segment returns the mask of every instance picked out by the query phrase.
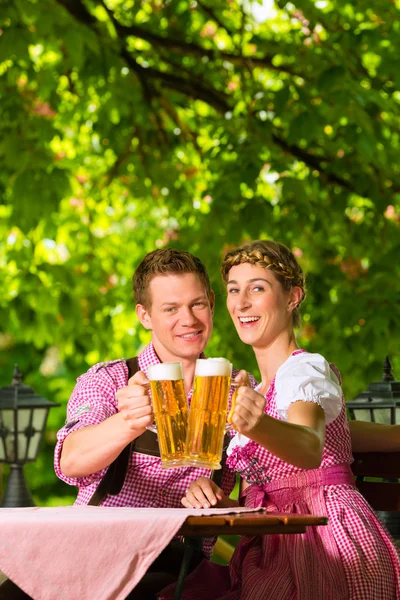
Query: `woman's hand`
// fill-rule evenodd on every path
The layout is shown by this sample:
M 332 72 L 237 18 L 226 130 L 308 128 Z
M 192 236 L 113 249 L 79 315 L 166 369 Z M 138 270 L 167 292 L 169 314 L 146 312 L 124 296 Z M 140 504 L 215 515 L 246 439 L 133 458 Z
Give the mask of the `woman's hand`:
M 190 485 L 181 501 L 184 507 L 189 508 L 209 508 L 212 506 L 217 506 L 219 502 L 221 502 L 225 496 L 223 490 L 216 485 L 210 478 L 201 477 L 200 478 L 190 484 Z
M 185 508 L 205 508 L 218 507 L 222 508 L 227 507 L 238 506 L 238 502 L 225 495 L 224 491 L 220 488 L 210 479 L 205 477 L 202 477 L 191 483 L 185 495 L 182 499 L 181 502 Z
M 248 386 L 240 386 L 238 390 L 233 414 L 230 415 L 231 421 L 236 430 L 240 433 L 250 437 L 253 432 L 256 431 L 264 416 L 264 411 L 266 404 L 266 398 Z

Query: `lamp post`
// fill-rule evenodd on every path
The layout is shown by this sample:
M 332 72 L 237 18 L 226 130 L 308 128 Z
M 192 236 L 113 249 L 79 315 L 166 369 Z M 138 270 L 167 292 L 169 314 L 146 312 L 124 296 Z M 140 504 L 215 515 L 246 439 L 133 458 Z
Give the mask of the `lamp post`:
M 393 425 L 400 422 L 400 381 L 396 380 L 392 373 L 392 367 L 388 356 L 384 362 L 384 369 L 383 378 L 378 382 L 374 382 L 369 384 L 366 391 L 362 392 L 352 401 L 346 403 L 351 419 L 367 421 Z M 381 511 L 377 511 L 377 515 L 386 526 L 394 538 L 400 538 L 400 513 L 396 512 Z
M 0 389 L 0 462 L 10 463 L 10 473 L 1 506 L 6 507 L 18 507 L 35 506 L 25 480 L 23 472 L 24 464 L 35 461 L 37 457 L 41 441 L 44 433 L 49 409 L 59 404 L 49 401 L 36 394 L 33 388 L 22 383 L 22 376 L 16 364 L 11 385 Z

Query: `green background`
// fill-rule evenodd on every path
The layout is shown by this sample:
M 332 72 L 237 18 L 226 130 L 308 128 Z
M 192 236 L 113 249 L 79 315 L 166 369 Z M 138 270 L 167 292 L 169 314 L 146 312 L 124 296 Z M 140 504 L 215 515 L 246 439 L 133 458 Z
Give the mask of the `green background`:
M 137 355 L 150 338 L 137 321 L 131 296 L 131 276 L 145 252 L 168 245 L 189 250 L 202 258 L 210 272 L 217 299 L 214 334 L 207 354 L 227 357 L 257 375 L 253 352 L 239 343 L 226 311 L 218 267 L 224 250 L 249 239 L 273 238 L 291 247 L 308 275 L 308 291 L 299 338 L 300 346 L 323 354 L 341 370 L 346 398 L 352 398 L 381 376 L 384 357 L 389 354 L 399 374 L 400 224 L 400 24 L 398 0 L 265 2 L 158 0 L 139 2 L 131 0 L 2 0 L 0 10 L 0 385 L 9 385 L 15 362 L 37 392 L 62 406 L 51 411 L 39 460 L 25 469 L 37 504 L 47 505 L 72 502 L 76 491 L 55 479 L 51 460 L 57 430 L 63 425 L 66 404 L 77 376 L 97 361 Z

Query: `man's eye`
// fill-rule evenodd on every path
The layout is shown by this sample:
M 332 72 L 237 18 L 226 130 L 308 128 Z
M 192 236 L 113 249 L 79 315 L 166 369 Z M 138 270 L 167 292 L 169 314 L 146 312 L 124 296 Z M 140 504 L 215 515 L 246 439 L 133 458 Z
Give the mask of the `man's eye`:
M 192 306 L 203 307 L 205 306 L 205 303 L 203 302 L 197 302 Z
M 170 307 L 166 308 L 164 312 L 171 313 L 176 310 L 176 307 Z

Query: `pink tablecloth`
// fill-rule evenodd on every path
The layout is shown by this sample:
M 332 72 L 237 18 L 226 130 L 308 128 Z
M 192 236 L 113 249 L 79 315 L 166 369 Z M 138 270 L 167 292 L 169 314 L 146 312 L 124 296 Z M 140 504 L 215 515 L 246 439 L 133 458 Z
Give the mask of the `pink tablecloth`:
M 175 535 L 188 516 L 195 515 L 223 514 L 246 511 L 246 509 L 211 509 L 207 510 L 185 509 L 117 508 L 86 506 L 71 506 L 50 508 L 0 508 L 0 569 L 21 588 L 35 600 L 122 600 L 140 580 L 150 565 Z

